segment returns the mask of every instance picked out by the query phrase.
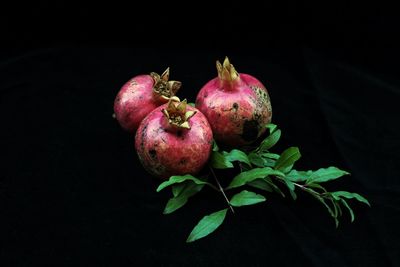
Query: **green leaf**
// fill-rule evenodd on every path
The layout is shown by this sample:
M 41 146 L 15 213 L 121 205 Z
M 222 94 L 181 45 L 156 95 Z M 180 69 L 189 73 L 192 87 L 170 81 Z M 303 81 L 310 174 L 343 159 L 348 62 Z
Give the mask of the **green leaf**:
M 291 181 L 294 182 L 303 182 L 307 180 L 308 178 L 312 173 L 312 171 L 298 171 L 293 169 L 288 173 L 286 174 L 286 178 Z
M 246 184 L 253 187 L 259 189 L 269 192 L 273 192 L 274 191 L 270 184 L 268 183 L 263 179 L 257 179 L 252 181 Z
M 261 157 L 263 156 L 257 153 L 253 152 L 248 155 L 248 159 L 250 160 L 251 164 L 252 164 L 258 167 L 271 167 L 275 166 L 275 161 L 269 158 L 267 158 Z
M 309 178 L 307 179 L 306 184 L 315 183 L 320 183 L 325 182 L 336 179 L 344 175 L 350 174 L 348 172 L 341 170 L 336 167 L 327 167 L 329 168 L 325 168 L 317 169 L 319 170 L 313 172 Z
M 273 175 L 282 176 L 283 178 L 284 174 L 282 172 L 275 170 L 269 167 L 264 167 L 266 168 L 255 168 L 248 171 L 243 172 L 233 178 L 233 179 L 228 187 L 228 189 L 235 188 L 243 185 L 247 183 L 255 180 L 261 178 L 263 178 L 269 175 Z
M 297 198 L 297 195 L 294 190 L 289 190 L 289 192 L 291 196 L 293 199 L 294 200 L 298 199 Z
M 229 152 L 230 153 L 225 152 L 224 155 L 227 160 L 231 162 L 234 161 L 239 161 L 245 163 L 249 165 L 251 165 L 247 155 L 242 151 L 237 149 L 234 149 Z
M 248 155 L 248 159 L 250 160 L 251 164 L 252 164 L 258 167 L 264 167 L 264 162 L 265 162 L 264 158 L 262 158 L 259 154 L 255 153 L 254 154 L 253 152 Z
M 185 183 L 184 187 L 178 195 L 173 198 L 170 199 L 167 204 L 165 208 L 163 213 L 165 214 L 169 214 L 180 208 L 186 204 L 189 198 L 190 197 L 201 191 L 204 186 L 204 184 L 199 185 L 191 182 L 186 184 Z
M 342 216 L 342 210 L 340 204 L 340 202 L 335 200 L 336 205 L 339 213 L 339 216 Z
M 184 189 L 186 185 L 185 183 L 182 183 L 174 185 L 172 187 L 172 192 L 174 197 L 177 197 L 182 191 Z
M 219 151 L 219 148 L 215 140 L 213 140 L 212 152 L 213 151 Z
M 261 156 L 265 158 L 275 159 L 275 160 L 279 159 L 280 155 L 279 154 L 271 153 L 262 153 Z
M 313 196 L 323 204 L 327 209 L 330 215 L 334 218 L 335 222 L 335 226 L 338 227 L 339 222 L 337 218 L 337 209 L 336 211 L 332 210 L 332 208 L 326 203 L 324 198 L 320 197 L 316 191 L 309 189 L 306 190 L 309 191 L 314 191 L 314 192 Z
M 295 185 L 292 181 L 288 180 L 285 176 L 285 178 L 283 178 L 284 183 L 285 183 L 289 190 L 290 195 L 292 196 L 293 200 L 296 200 L 297 198 L 297 196 L 295 192 Z
M 195 103 L 189 103 L 187 104 L 193 107 L 195 107 Z
M 220 152 L 214 151 L 213 151 L 211 155 L 211 166 L 216 169 L 221 169 L 232 168 L 234 167 L 232 163 L 222 154 Z
M 264 152 L 273 147 L 279 140 L 281 136 L 281 130 L 277 129 L 279 130 L 277 130 L 271 134 L 266 138 L 262 141 L 259 147 L 259 150 Z
M 205 184 L 210 184 L 208 183 L 203 181 L 191 175 L 184 175 L 182 176 L 171 176 L 168 181 L 166 181 L 160 184 L 157 189 L 156 191 L 159 192 L 165 188 L 171 185 L 184 182 L 185 181 L 192 181 L 196 184 L 200 184 L 198 185 Z
M 265 197 L 259 194 L 257 194 L 253 192 L 245 190 L 244 190 L 239 193 L 235 194 L 230 201 L 230 204 L 233 206 L 238 207 L 247 205 L 251 205 L 259 203 L 265 201 L 266 199 Z
M 320 184 L 313 183 L 306 185 L 311 188 L 314 188 L 319 189 L 326 193 L 328 193 L 326 189 L 322 186 Z
M 283 197 L 285 197 L 285 195 L 279 187 L 273 183 L 273 181 L 268 177 L 263 179 L 265 180 L 263 181 L 265 181 L 272 187 L 274 191 L 278 193 Z
M 296 147 L 290 147 L 283 152 L 280 157 L 276 162 L 275 169 L 286 172 L 290 171 L 290 170 L 293 165 L 301 156 L 299 149 Z
M 293 191 L 295 190 L 295 186 L 293 182 L 287 179 L 284 179 L 284 181 L 287 186 L 289 190 Z
M 186 241 L 187 243 L 192 242 L 204 237 L 215 231 L 223 222 L 226 216 L 227 210 L 229 209 L 225 209 L 218 211 L 206 216 L 202 218 L 189 235 Z
M 356 193 L 352 193 L 344 191 L 339 191 L 335 192 L 332 192 L 331 194 L 334 199 L 337 200 L 341 199 L 341 197 L 344 197 L 349 199 L 354 198 L 357 200 L 366 204 L 369 206 L 370 206 L 370 204 L 368 200 L 362 196 Z
M 278 126 L 274 124 L 270 123 L 266 125 L 265 124 L 265 128 L 269 129 L 270 134 L 271 134 L 276 130 Z
M 339 225 L 339 221 L 338 219 L 339 211 L 338 204 L 335 200 L 331 198 L 332 199 L 329 199 L 331 202 L 334 209 L 333 208 L 334 215 L 333 217 L 335 220 L 336 229 Z
M 344 199 L 342 199 L 340 200 L 343 205 L 347 208 L 350 214 L 351 218 L 351 222 L 354 222 L 355 218 L 355 217 L 354 213 L 352 209 Z
M 169 214 L 175 211 L 183 206 L 187 203 L 188 199 L 188 198 L 178 196 L 178 197 L 171 198 L 167 203 L 165 208 L 164 209 L 163 214 Z

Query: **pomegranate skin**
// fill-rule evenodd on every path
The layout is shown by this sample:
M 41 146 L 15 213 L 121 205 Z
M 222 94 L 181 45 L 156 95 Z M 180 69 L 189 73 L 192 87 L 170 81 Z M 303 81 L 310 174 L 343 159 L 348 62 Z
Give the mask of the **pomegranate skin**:
M 211 152 L 213 136 L 210 126 L 205 116 L 195 108 L 189 106 L 185 107 L 187 111 L 196 111 L 196 114 L 190 118 L 190 129 L 175 128 L 168 125 L 168 121 L 162 112 L 163 109 L 166 109 L 168 104 L 165 104 L 152 111 L 141 123 L 136 133 L 135 142 L 135 146 L 139 159 L 146 170 L 153 176 L 165 179 L 173 175 L 196 174 L 202 169 L 207 162 Z
M 257 79 L 249 74 L 237 73 L 228 60 L 229 65 L 233 68 L 223 74 L 219 73 L 219 77 L 213 79 L 203 86 L 199 92 L 196 99 L 196 106 L 207 118 L 210 124 L 215 138 L 218 142 L 232 147 L 246 145 L 253 142 L 266 131 L 265 125 L 271 122 L 272 113 L 272 109 L 268 92 L 264 85 Z M 224 61 L 224 69 L 226 64 Z
M 143 118 L 154 109 L 167 101 L 153 95 L 152 89 L 154 85 L 154 79 L 149 75 L 140 75 L 131 79 L 126 83 L 123 86 L 117 95 L 114 104 L 114 112 L 117 120 L 122 128 L 130 132 L 135 132 Z
M 154 72 L 148 75 L 139 75 L 134 77 L 124 84 L 116 96 L 114 103 L 114 111 L 115 117 L 123 129 L 124 129 L 134 134 L 143 118 L 157 107 L 167 102 L 179 89 L 182 84 L 178 81 L 168 81 L 169 77 L 169 67 L 161 76 Z

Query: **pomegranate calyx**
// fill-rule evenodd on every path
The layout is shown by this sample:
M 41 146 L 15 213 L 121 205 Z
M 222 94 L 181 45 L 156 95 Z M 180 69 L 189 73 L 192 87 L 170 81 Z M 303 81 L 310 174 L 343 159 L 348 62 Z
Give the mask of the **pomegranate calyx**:
M 228 56 L 227 58 L 226 56 L 222 65 L 217 59 L 216 64 L 216 65 L 218 73 L 218 76 L 221 81 L 233 82 L 239 78 L 239 73 L 235 70 L 234 66 L 230 63 Z
M 187 110 L 187 101 L 186 99 L 180 102 L 178 97 L 174 97 L 169 100 L 168 105 L 166 109 L 162 109 L 162 111 L 165 117 L 168 121 L 169 125 L 174 126 L 179 128 L 190 129 L 189 119 L 195 115 L 197 111 L 193 111 Z
M 150 75 L 153 78 L 154 82 L 153 90 L 156 94 L 161 96 L 162 98 L 167 100 L 174 96 L 180 88 L 182 84 L 181 82 L 177 81 L 169 81 L 169 75 L 170 71 L 169 66 L 162 74 L 161 76 L 155 72 L 151 72 Z

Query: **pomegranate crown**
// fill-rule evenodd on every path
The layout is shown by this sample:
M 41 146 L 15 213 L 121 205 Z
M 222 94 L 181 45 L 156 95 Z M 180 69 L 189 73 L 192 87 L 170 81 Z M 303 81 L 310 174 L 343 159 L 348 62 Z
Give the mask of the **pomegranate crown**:
M 170 98 L 167 107 L 168 108 L 162 109 L 162 112 L 169 123 L 171 125 L 179 128 L 190 129 L 191 127 L 189 123 L 189 119 L 194 116 L 197 112 L 197 111 L 186 110 L 187 108 L 187 101 L 185 98 L 182 102 L 178 97 L 174 96 Z
M 235 69 L 234 67 L 230 62 L 228 57 L 225 57 L 225 58 L 222 65 L 217 59 L 216 64 L 219 79 L 223 81 L 233 81 L 239 78 L 239 74 Z
M 168 67 L 162 74 L 161 76 L 155 72 L 151 72 L 150 75 L 153 79 L 154 81 L 153 92 L 160 95 L 163 98 L 167 100 L 174 96 L 180 88 L 182 84 L 181 82 L 173 80 L 169 81 L 170 68 Z

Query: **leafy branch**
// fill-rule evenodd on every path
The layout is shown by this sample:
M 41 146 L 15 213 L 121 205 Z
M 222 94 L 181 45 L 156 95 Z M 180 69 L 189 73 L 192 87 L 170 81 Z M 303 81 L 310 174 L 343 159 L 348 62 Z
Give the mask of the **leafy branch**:
M 191 175 L 171 176 L 169 180 L 162 183 L 157 187 L 157 192 L 171 186 L 173 197 L 168 201 L 163 214 L 169 214 L 184 206 L 190 198 L 199 192 L 206 186 L 222 194 L 227 204 L 226 208 L 203 217 L 194 228 L 187 238 L 187 242 L 193 242 L 214 232 L 225 220 L 229 208 L 234 214 L 234 207 L 239 207 L 257 204 L 266 201 L 265 196 L 245 189 L 229 198 L 227 192 L 233 191 L 243 187 L 250 187 L 265 193 L 277 193 L 284 197 L 286 196 L 279 185 L 283 185 L 289 193 L 293 200 L 297 200 L 297 189 L 309 194 L 319 201 L 327 210 L 335 222 L 337 228 L 339 224 L 339 217 L 343 215 L 342 208 L 348 209 L 352 223 L 355 219 L 355 215 L 347 200 L 354 199 L 370 206 L 368 200 L 359 194 L 345 191 L 328 192 L 321 184 L 334 180 L 349 174 L 349 173 L 336 167 L 321 168 L 317 170 L 300 171 L 293 169 L 295 162 L 302 158 L 298 147 L 291 147 L 285 150 L 280 154 L 273 153 L 269 150 L 278 142 L 281 136 L 281 131 L 275 124 L 269 124 L 265 127 L 269 130 L 269 135 L 255 148 L 247 153 L 238 149 L 234 149 L 229 152 L 220 150 L 215 141 L 209 163 L 210 175 L 214 178 L 215 184 L 208 181 L 209 177 L 195 177 Z M 228 169 L 233 168 L 237 165 L 240 173 L 234 176 L 227 187 L 222 187 L 213 169 Z

